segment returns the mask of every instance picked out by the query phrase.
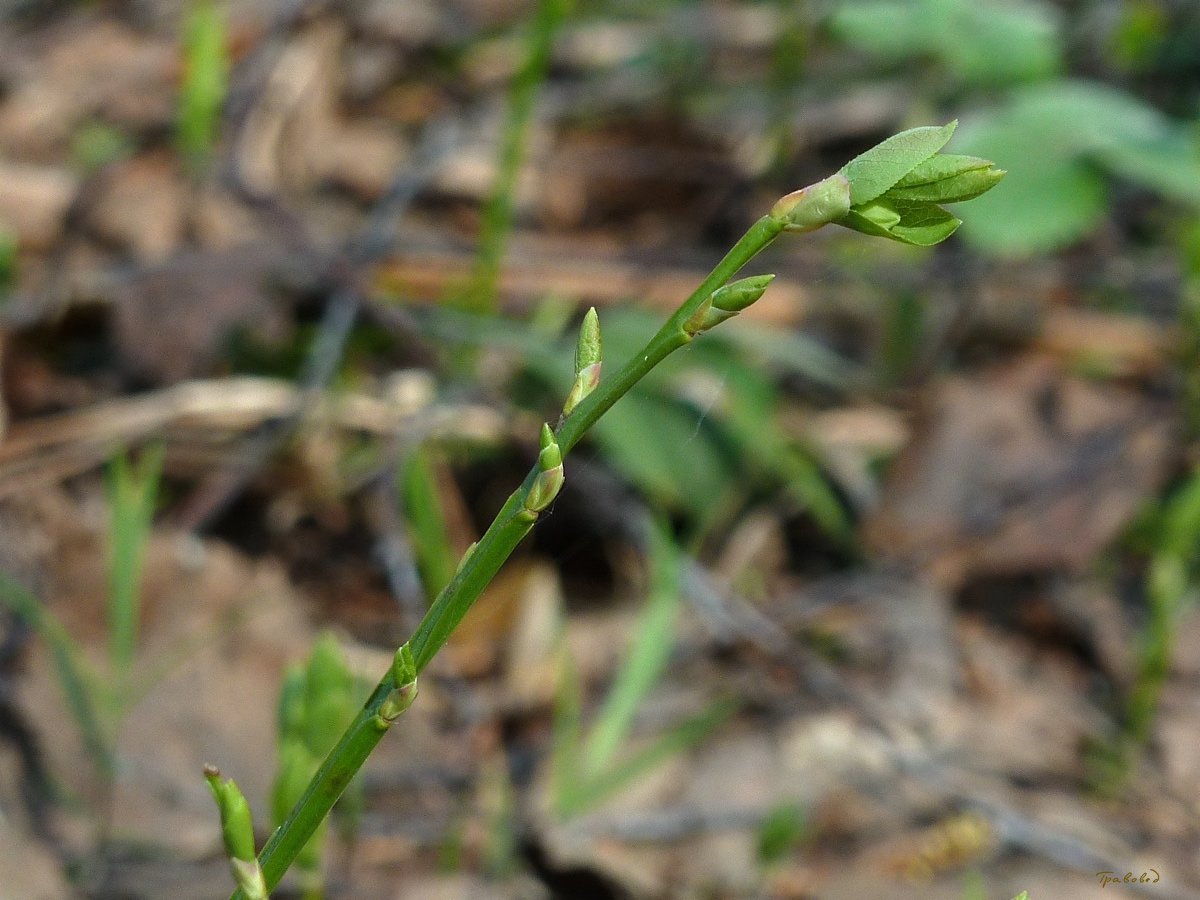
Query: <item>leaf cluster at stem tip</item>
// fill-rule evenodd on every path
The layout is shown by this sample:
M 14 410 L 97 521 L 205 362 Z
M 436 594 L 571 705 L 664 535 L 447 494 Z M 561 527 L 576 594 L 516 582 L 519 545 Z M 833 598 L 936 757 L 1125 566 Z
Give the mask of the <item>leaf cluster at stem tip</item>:
M 994 187 L 1006 173 L 989 161 L 977 157 L 940 153 L 957 126 L 956 120 L 944 125 L 919 127 L 894 135 L 847 163 L 837 174 L 784 197 L 771 210 L 771 217 L 782 225 L 784 231 L 805 232 L 833 223 L 867 234 L 918 246 L 931 246 L 948 238 L 962 222 L 939 205 L 974 199 Z

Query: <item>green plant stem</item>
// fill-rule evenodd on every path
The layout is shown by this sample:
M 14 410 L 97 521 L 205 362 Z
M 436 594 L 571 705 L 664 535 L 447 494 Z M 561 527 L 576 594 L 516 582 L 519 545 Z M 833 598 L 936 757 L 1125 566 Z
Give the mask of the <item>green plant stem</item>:
M 384 702 L 396 685 L 393 673 L 389 670 L 318 770 L 301 798 L 258 856 L 269 891 L 274 888 L 388 729 L 377 716 Z M 643 349 L 610 380 L 603 381 L 560 425 L 556 437 L 564 456 L 612 405 L 669 354 L 694 339 L 682 326 L 710 295 L 774 240 L 783 231 L 783 222 L 766 215 L 753 225 Z M 410 646 L 418 672 L 425 668 L 536 520 L 536 514 L 526 509 L 524 503 L 541 470 L 535 465 L 517 490 L 512 493 L 475 548 L 468 553 L 454 577 L 437 598 L 411 637 Z M 240 889 L 231 896 L 231 900 L 246 900 Z

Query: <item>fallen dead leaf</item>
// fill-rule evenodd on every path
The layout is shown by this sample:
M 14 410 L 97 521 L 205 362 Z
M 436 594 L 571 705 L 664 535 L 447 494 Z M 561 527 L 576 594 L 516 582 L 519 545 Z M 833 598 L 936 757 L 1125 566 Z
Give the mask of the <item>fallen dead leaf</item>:
M 1064 374 L 1046 359 L 1033 357 L 977 377 L 952 377 L 935 388 L 916 438 L 890 472 L 879 509 L 863 525 L 867 546 L 884 559 L 910 562 L 923 568 L 938 584 L 954 588 L 973 576 L 1061 570 L 1080 571 L 1110 542 L 1167 475 L 1171 449 L 1170 426 L 1151 402 L 1128 390 Z
M 118 165 L 105 180 L 104 190 L 90 211 L 89 223 L 97 234 L 131 252 L 136 259 L 149 263 L 163 261 L 179 247 L 184 235 L 188 205 L 188 186 L 174 156 L 163 153 L 142 154 Z
M 45 249 L 54 243 L 61 234 L 67 212 L 79 188 L 78 178 L 64 169 L 19 164 L 0 160 L 0 226 L 15 231 L 22 245 L 37 249 Z

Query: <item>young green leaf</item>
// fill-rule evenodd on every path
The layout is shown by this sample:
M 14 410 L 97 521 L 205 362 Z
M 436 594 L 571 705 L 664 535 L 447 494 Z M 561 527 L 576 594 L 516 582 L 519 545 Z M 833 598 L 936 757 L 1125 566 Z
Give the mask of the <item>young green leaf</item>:
M 457 557 L 450 534 L 440 486 L 444 465 L 430 445 L 421 445 L 399 462 L 398 494 L 412 542 L 421 578 L 427 597 L 434 598 L 453 577 L 457 566 Z
M 85 746 L 103 777 L 108 778 L 115 774 L 117 765 L 114 751 L 101 723 L 97 700 L 99 692 L 95 679 L 84 668 L 82 650 L 62 624 L 37 597 L 6 573 L 0 571 L 0 606 L 6 606 L 47 644 L 52 656 L 56 675 L 66 699 L 66 704 L 80 732 Z
M 839 224 L 869 235 L 884 237 L 914 246 L 933 246 L 949 237 L 962 222 L 935 204 L 893 200 L 885 197 L 851 211 Z
M 109 656 L 118 691 L 113 703 L 119 708 L 122 703 L 122 694 L 134 659 L 139 626 L 142 570 L 158 493 L 158 487 L 165 451 L 160 443 L 146 449 L 139 461 L 131 462 L 126 455 L 118 455 L 109 466 L 108 477 L 110 512 L 108 572 Z
M 933 156 L 948 142 L 957 125 L 957 120 L 940 127 L 926 126 L 910 129 L 887 139 L 849 162 L 839 172 L 849 180 L 851 205 L 856 207 L 878 198 L 921 163 Z
M 975 198 L 994 187 L 1005 175 L 1005 171 L 997 168 L 990 161 L 974 157 L 951 154 L 937 154 L 916 167 L 882 196 L 889 199 L 937 203 L 959 202 Z

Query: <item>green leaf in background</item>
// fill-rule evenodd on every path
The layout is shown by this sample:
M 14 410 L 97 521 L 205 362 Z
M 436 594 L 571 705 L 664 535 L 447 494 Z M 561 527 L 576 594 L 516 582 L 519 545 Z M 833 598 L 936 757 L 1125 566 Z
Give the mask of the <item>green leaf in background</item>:
M 850 182 L 852 206 L 860 206 L 878 198 L 907 175 L 917 166 L 934 155 L 948 142 L 958 123 L 951 122 L 942 127 L 924 126 L 905 131 L 888 138 L 849 162 L 840 171 Z
M 1021 89 L 1006 105 L 989 114 L 965 122 L 957 140 L 964 150 L 1002 160 L 1010 174 L 996 189 L 973 201 L 973 214 L 962 233 L 976 248 L 999 255 L 1019 255 L 1060 249 L 1087 236 L 1103 220 L 1109 205 L 1109 175 L 1124 177 L 1175 200 L 1200 207 L 1200 144 L 1187 124 L 1173 121 L 1156 109 L 1113 87 L 1082 81 L 1064 81 Z
M 889 62 L 898 63 L 921 57 L 931 58 L 942 64 L 955 81 L 973 85 L 1002 85 L 1039 80 L 1052 76 L 1061 69 L 1060 13 L 1050 4 L 1039 2 L 980 2 L 976 0 L 863 0 L 841 4 L 829 21 L 833 34 L 868 53 Z
M 18 239 L 15 231 L 4 225 L 0 225 L 0 302 L 3 302 L 4 295 L 16 280 L 17 268 Z

